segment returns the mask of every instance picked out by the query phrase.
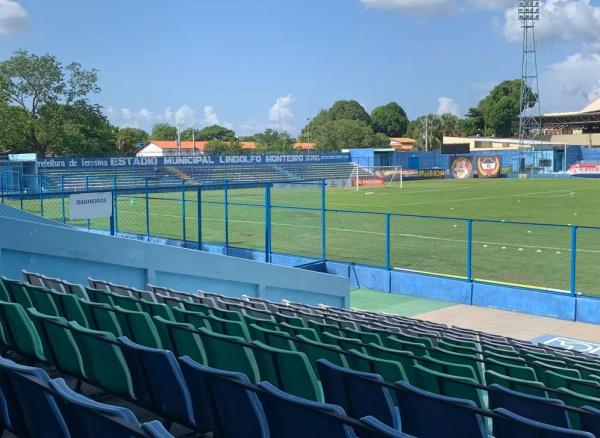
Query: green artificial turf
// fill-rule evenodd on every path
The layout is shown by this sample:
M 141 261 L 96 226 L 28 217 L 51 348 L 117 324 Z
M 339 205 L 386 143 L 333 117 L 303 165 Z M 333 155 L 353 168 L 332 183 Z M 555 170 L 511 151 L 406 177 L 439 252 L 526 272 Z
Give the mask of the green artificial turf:
M 364 310 L 394 314 L 402 316 L 411 317 L 419 315 L 428 312 L 441 309 L 455 305 L 454 303 L 410 296 L 373 291 L 368 289 L 351 290 L 350 301 L 351 307 Z
M 386 266 L 386 215 L 366 213 L 395 213 L 445 217 L 445 219 L 390 216 L 390 267 L 461 277 L 466 276 L 468 223 L 460 218 L 588 226 L 600 226 L 600 179 L 474 179 L 470 180 L 434 180 L 405 182 L 403 187 L 364 188 L 359 191 L 331 188 L 326 193 L 326 258 L 377 266 Z M 571 228 L 501 223 L 473 222 L 473 278 L 491 281 L 560 290 L 570 290 Z M 199 210 L 196 191 L 185 192 L 185 240 L 198 241 L 198 211 L 201 216 L 202 239 L 204 243 L 224 244 L 227 233 L 229 246 L 265 250 L 265 188 L 228 189 L 228 225 L 226 233 L 223 189 L 203 192 Z M 320 187 L 296 186 L 274 186 L 271 191 L 272 251 L 315 257 L 322 257 L 322 224 Z M 144 194 L 118 195 L 118 231 L 183 240 L 182 193 L 150 193 L 148 204 L 149 225 L 146 224 L 146 199 Z M 600 230 L 579 229 L 577 244 L 577 292 L 600 295 Z M 44 216 L 62 220 L 62 200 L 55 198 L 44 200 Z M 36 199 L 24 201 L 24 208 L 41 214 L 41 201 Z M 108 219 L 91 221 L 92 228 L 108 229 Z M 19 206 L 19 200 L 4 200 L 11 205 Z M 64 209 L 68 217 L 68 198 Z M 77 225 L 88 226 L 84 220 Z

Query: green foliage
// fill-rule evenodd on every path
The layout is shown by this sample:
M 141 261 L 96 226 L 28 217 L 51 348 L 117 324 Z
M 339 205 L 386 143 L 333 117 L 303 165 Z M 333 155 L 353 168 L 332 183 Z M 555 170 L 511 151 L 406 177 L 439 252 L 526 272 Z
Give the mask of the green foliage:
M 483 115 L 479 109 L 480 108 L 470 108 L 464 119 L 461 119 L 457 128 L 460 133 L 465 136 L 476 136 L 484 134 L 485 130 L 485 123 Z
M 416 139 L 416 148 L 423 150 L 428 145 L 429 150 L 434 149 L 439 149 L 443 143 L 443 136 L 456 135 L 459 127 L 460 120 L 457 116 L 450 114 L 437 115 L 435 114 L 419 117 L 419 118 L 409 123 L 407 134 L 410 137 Z M 426 132 L 428 138 L 428 144 L 426 139 Z
M 138 149 L 140 144 L 146 143 L 149 139 L 149 134 L 145 131 L 140 129 L 134 128 L 122 128 L 117 133 L 117 150 L 120 154 L 125 155 L 133 155 Z
M 203 130 L 198 131 L 198 137 L 195 138 L 198 140 L 204 141 L 217 140 L 226 141 L 230 141 L 235 140 L 236 136 L 235 132 L 229 129 L 222 126 L 216 125 L 212 125 L 201 129 Z
M 180 136 L 182 141 L 187 141 L 198 140 L 200 135 L 200 130 L 196 129 L 192 130 L 192 128 L 189 128 L 181 132 Z
M 280 132 L 272 129 L 268 129 L 261 133 L 255 134 L 253 137 L 257 144 L 257 150 L 264 152 L 289 152 L 293 151 L 294 140 L 288 132 Z
M 406 135 L 408 124 L 408 119 L 406 114 L 402 107 L 396 103 L 393 102 L 386 105 L 375 108 L 371 114 L 372 128 L 377 133 L 382 133 L 389 137 L 398 137 Z
M 357 101 L 351 100 L 339 100 L 334 103 L 332 107 L 328 111 L 328 118 L 331 120 L 351 120 L 360 121 L 369 126 L 371 123 L 371 119 L 369 115 L 361 105 Z
M 0 63 L 0 101 L 4 102 L 0 112 L 1 135 L 0 144 L 4 149 L 27 151 L 33 150 L 40 155 L 80 152 L 84 155 L 114 152 L 116 132 L 102 113 L 101 108 L 88 102 L 88 94 L 100 92 L 97 83 L 97 72 L 93 70 L 84 70 L 78 62 L 63 66 L 54 56 L 29 54 L 25 49 L 14 53 L 12 57 Z
M 210 140 L 206 145 L 204 151 L 206 154 L 215 155 L 237 155 L 243 153 L 240 142 L 236 139 L 230 141 L 214 140 Z
M 386 135 L 382 133 L 375 133 L 371 138 L 370 142 L 370 146 L 374 148 L 389 148 L 390 146 L 390 138 Z
M 340 120 L 330 120 L 320 125 L 314 134 L 317 150 L 322 151 L 338 151 L 344 148 L 354 148 L 371 147 L 374 135 L 371 128 L 364 122 L 357 120 L 338 119 Z
M 177 140 L 177 128 L 174 126 L 167 123 L 159 123 L 152 126 L 151 139 L 156 140 L 164 140 L 173 141 Z

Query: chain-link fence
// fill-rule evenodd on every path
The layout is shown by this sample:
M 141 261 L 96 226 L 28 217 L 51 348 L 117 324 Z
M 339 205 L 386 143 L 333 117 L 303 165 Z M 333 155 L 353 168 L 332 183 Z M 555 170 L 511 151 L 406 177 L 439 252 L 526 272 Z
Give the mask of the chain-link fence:
M 194 185 L 182 180 L 176 185 L 157 188 L 146 182 L 142 188 L 116 187 L 108 191 L 113 200 L 113 217 L 84 220 L 70 220 L 69 197 L 82 192 L 50 192 L 3 194 L 0 198 L 4 204 L 73 226 L 150 239 L 159 238 L 174 240 L 191 247 L 221 251 L 227 254 L 233 247 L 257 252 L 254 256 L 270 261 L 274 252 L 320 260 L 335 260 L 390 269 L 399 269 L 476 281 L 490 282 L 600 296 L 600 272 L 597 261 L 600 251 L 600 228 L 514 222 L 462 219 L 357 211 L 329 208 L 347 206 L 334 198 L 328 205 L 328 194 L 339 193 L 341 189 L 326 189 L 326 182 L 276 183 L 223 183 L 211 185 Z

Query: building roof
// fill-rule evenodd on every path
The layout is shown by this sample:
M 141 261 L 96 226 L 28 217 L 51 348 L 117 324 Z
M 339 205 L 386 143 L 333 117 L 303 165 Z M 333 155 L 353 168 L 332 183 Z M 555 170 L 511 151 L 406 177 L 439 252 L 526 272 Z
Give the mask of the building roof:
M 585 115 L 591 113 L 600 112 L 600 98 L 599 98 L 581 110 L 582 111 L 566 112 L 550 113 L 544 114 L 544 117 L 559 117 L 570 116 Z
M 154 145 L 162 149 L 178 149 L 177 141 L 159 140 L 149 140 L 144 146 Z M 294 143 L 293 148 L 300 150 L 311 150 L 315 149 L 316 145 L 315 143 Z M 240 142 L 241 148 L 245 150 L 252 150 L 257 148 L 256 142 Z M 194 146 L 194 142 L 190 141 L 182 141 L 180 146 L 182 150 L 191 150 Z M 195 146 L 196 150 L 203 151 L 208 141 L 195 141 Z
M 416 139 L 405 137 L 391 137 L 390 140 L 391 142 L 404 143 L 416 143 Z
M 294 149 L 305 150 L 311 150 L 315 149 L 316 145 L 315 143 L 302 142 L 298 142 L 293 145 Z

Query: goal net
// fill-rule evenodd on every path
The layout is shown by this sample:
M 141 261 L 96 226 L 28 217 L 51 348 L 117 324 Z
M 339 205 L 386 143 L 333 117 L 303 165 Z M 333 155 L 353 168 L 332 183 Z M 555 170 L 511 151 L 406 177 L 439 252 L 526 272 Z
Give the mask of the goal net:
M 382 187 L 396 186 L 399 188 L 403 188 L 403 177 L 402 166 L 380 166 L 370 167 L 360 166 L 355 164 L 349 177 L 346 184 L 346 189 L 352 189 L 358 191 L 365 188 Z

